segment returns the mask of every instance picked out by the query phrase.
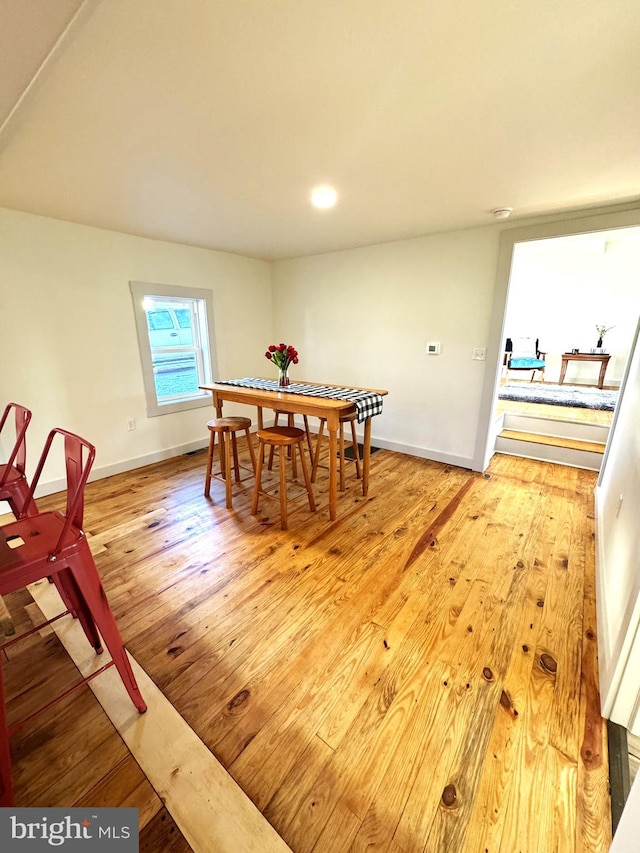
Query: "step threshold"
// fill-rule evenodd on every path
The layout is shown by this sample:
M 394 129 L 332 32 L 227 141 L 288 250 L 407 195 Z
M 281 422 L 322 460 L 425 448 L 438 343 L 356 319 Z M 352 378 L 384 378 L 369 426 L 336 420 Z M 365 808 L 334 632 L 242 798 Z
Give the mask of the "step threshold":
M 535 433 L 528 433 L 523 431 L 506 429 L 500 432 L 499 437 L 507 439 L 516 440 L 544 445 L 586 451 L 600 454 L 604 454 L 605 444 L 600 442 L 586 441 L 577 439 L 560 437 Z

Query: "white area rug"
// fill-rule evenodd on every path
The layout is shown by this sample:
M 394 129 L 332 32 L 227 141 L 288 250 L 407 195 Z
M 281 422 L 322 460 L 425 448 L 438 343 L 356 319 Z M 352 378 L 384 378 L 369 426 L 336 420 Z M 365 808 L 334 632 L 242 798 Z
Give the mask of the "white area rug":
M 615 409 L 619 393 L 617 390 L 603 390 L 591 387 L 581 387 L 549 384 L 536 384 L 526 385 L 506 384 L 499 390 L 499 399 L 523 402 L 611 411 Z

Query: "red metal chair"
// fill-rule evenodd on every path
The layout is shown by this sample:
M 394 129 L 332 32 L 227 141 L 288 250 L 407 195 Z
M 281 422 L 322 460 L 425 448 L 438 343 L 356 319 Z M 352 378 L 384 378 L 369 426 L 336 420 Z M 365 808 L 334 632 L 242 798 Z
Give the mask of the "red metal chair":
M 61 429 L 54 429 L 49 433 L 27 497 L 31 501 L 54 440 L 59 436 L 63 441 L 67 483 L 66 510 L 46 512 L 17 520 L 0 528 L 0 595 L 6 594 L 43 578 L 53 578 L 68 609 L 55 620 L 70 612 L 77 616 L 90 643 L 99 655 L 103 651 L 99 631 L 113 660 L 65 692 L 64 696 L 114 664 L 132 701 L 141 714 L 147 709 L 138 687 L 82 527 L 84 507 L 84 490 L 95 456 L 95 448 L 79 436 Z M 0 806 L 10 805 L 12 797 L 11 770 L 9 754 L 9 736 L 32 719 L 34 715 L 7 729 L 3 694 L 0 714 Z M 0 646 L 4 648 L 42 628 L 43 624 Z M 63 697 L 58 696 L 44 707 L 49 707 Z
M 0 423 L 0 435 L 9 421 L 12 409 L 14 413 L 15 437 L 12 449 L 5 464 L 0 464 L 0 499 L 8 502 L 13 513 L 17 518 L 23 515 L 32 515 L 38 512 L 33 496 L 29 499 L 29 485 L 27 481 L 25 472 L 26 452 L 26 431 L 32 416 L 31 411 L 16 403 L 8 403 L 5 408 Z
M 5 408 L 0 424 L 0 435 L 4 426 L 8 422 L 12 408 L 15 412 L 15 442 L 6 464 L 0 466 L 0 500 L 7 500 L 16 519 L 37 514 L 39 511 L 25 475 L 26 453 L 26 431 L 32 416 L 31 411 L 16 403 L 9 403 Z M 63 577 L 49 577 L 56 585 L 65 605 L 75 618 L 77 616 L 72 597 L 67 591 Z

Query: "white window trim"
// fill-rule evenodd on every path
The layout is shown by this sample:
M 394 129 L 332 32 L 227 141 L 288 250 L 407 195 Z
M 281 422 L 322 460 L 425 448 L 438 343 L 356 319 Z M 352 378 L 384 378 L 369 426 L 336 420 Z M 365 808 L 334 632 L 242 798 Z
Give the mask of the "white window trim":
M 154 379 L 151 349 L 148 332 L 146 313 L 143 306 L 145 296 L 161 296 L 204 300 L 205 304 L 210 364 L 212 381 L 217 375 L 217 366 L 214 331 L 212 291 L 205 289 L 144 282 L 130 281 L 129 286 L 132 295 L 141 362 L 146 401 L 147 417 L 153 417 L 207 406 L 211 407 L 211 392 L 204 392 L 202 397 L 198 397 L 173 403 L 158 404 Z

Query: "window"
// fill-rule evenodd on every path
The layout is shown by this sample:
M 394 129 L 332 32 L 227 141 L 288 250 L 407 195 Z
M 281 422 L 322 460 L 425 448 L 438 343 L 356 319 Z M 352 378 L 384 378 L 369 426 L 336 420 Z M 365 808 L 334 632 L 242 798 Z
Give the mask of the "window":
M 165 285 L 130 282 L 140 350 L 147 405 L 147 415 L 150 417 L 212 404 L 210 392 L 200 390 L 199 385 L 212 383 L 215 373 L 214 366 L 212 293 L 207 290 L 187 288 Z

